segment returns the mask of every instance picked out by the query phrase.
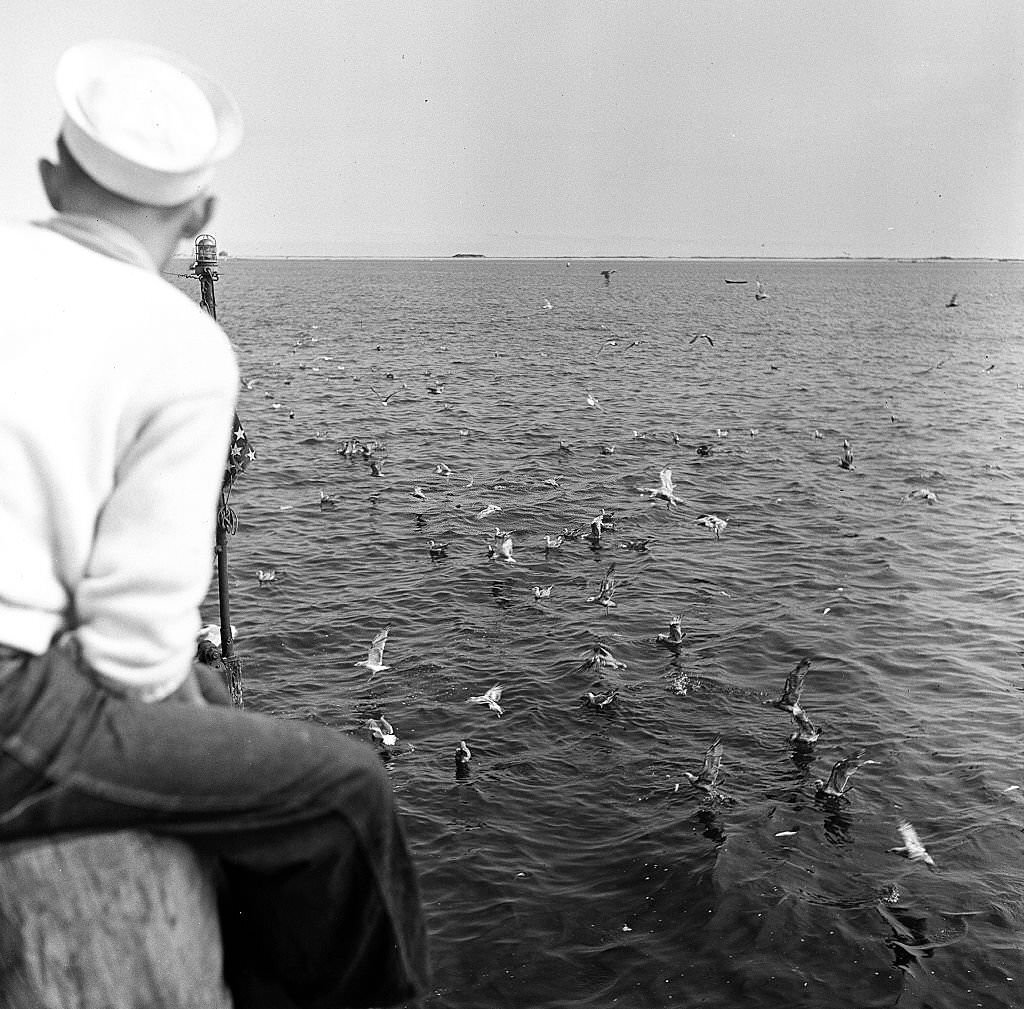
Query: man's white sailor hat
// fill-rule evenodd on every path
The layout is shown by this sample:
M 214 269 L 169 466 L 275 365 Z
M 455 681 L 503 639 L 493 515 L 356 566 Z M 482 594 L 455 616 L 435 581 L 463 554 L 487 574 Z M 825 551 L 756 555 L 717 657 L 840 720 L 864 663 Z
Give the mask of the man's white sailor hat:
M 178 56 L 141 43 L 99 39 L 74 46 L 62 55 L 56 71 L 57 90 L 65 115 L 60 131 L 70 152 L 89 176 L 105 188 L 139 203 L 160 206 L 175 206 L 203 192 L 211 181 L 215 165 L 235 151 L 242 137 L 242 118 L 233 97 L 205 73 Z

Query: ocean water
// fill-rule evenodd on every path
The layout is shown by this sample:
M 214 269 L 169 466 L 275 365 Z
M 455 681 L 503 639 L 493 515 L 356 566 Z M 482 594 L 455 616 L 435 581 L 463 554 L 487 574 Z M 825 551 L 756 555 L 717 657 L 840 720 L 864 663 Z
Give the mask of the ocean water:
M 217 309 L 251 387 L 240 392 L 239 412 L 259 456 L 232 494 L 240 525 L 229 545 L 231 603 L 249 708 L 327 724 L 367 739 L 366 720 L 384 715 L 400 737 L 386 761 L 419 866 L 432 939 L 435 991 L 426 1004 L 441 1007 L 881 1007 L 1024 1007 L 1024 806 L 1021 743 L 1024 727 L 1024 266 L 997 262 L 381 261 L 223 261 Z M 790 715 L 771 704 L 802 657 L 811 661 L 801 704 L 823 732 L 811 754 L 792 751 Z M 841 801 L 817 798 L 815 784 L 841 758 L 860 751 L 868 758 Z M 722 739 L 721 798 L 711 802 L 687 782 L 715 737 Z M 546 552 L 543 537 L 588 524 L 603 508 L 615 518 L 599 544 L 575 540 Z M 895 854 L 901 820 L 914 824 L 936 867 Z M 355 665 L 386 624 L 388 669 L 374 676 Z M 515 564 L 487 557 L 495 526 L 512 533 Z M 376 443 L 377 477 L 364 458 L 338 452 L 349 439 Z M 587 603 L 614 562 L 614 608 Z M 626 665 L 616 670 L 582 665 L 599 642 Z M 648 500 L 667 466 L 680 504 Z M 675 651 L 656 641 L 678 613 L 686 636 Z M 473 750 L 467 778 L 456 779 L 453 752 L 461 739 Z M 502 717 L 469 699 L 500 683 Z M 604 711 L 582 705 L 585 690 L 619 690 Z M 695 519 L 708 512 L 728 520 L 719 540 Z M 854 453 L 854 469 L 839 467 L 844 438 Z M 431 558 L 428 540 L 449 543 L 447 557 Z M 275 568 L 276 580 L 260 585 L 256 569 Z M 551 598 L 535 601 L 532 587 L 551 585 Z M 213 591 L 203 616 L 218 620 Z M 758 276 L 771 298 L 753 298 Z M 648 538 L 644 553 L 622 546 Z M 174 281 L 198 298 L 195 281 Z

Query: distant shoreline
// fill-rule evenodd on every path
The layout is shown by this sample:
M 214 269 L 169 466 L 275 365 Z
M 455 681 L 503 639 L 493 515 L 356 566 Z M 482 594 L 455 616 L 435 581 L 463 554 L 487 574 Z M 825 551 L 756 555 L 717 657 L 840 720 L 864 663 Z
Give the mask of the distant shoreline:
M 962 257 L 940 256 L 896 257 L 874 256 L 771 256 L 757 257 L 735 256 L 644 256 L 640 255 L 602 256 L 490 256 L 483 254 L 464 254 L 424 256 L 367 255 L 363 256 L 341 255 L 238 254 L 232 253 L 229 260 L 362 261 L 402 261 L 441 262 L 470 260 L 495 262 L 506 261 L 625 262 L 737 262 L 836 262 L 953 263 L 988 262 L 995 263 L 1024 263 L 1024 259 L 1009 257 Z M 187 254 L 174 256 L 175 259 L 188 260 L 195 258 Z

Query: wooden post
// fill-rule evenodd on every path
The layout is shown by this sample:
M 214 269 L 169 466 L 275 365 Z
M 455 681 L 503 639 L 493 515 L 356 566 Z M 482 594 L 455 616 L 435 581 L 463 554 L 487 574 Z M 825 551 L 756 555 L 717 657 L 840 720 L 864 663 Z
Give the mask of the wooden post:
M 221 652 L 232 702 L 237 707 L 244 706 L 241 660 L 235 656 L 231 628 L 227 552 L 227 534 L 234 533 L 237 522 L 228 500 L 235 478 L 248 464 L 252 456 L 243 428 L 236 413 L 232 437 L 232 442 L 221 491 L 221 505 L 218 511 L 216 527 L 216 548 L 221 639 Z M 216 268 L 217 258 L 216 241 L 213 236 L 204 234 L 196 239 L 193 272 L 199 280 L 201 293 L 200 307 L 213 318 L 217 319 L 216 308 L 215 283 L 219 278 Z
M 211 867 L 182 842 L 132 830 L 113 833 L 56 837 L 0 845 L 0 1004 L 6 1009 L 230 1009 L 231 998 L 224 984 L 222 943 Z

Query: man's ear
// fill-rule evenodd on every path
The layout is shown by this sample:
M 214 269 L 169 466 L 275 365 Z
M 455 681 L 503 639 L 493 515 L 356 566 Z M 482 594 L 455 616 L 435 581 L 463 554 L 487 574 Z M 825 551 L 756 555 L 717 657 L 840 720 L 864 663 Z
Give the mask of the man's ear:
M 60 166 L 42 157 L 38 163 L 38 167 L 42 184 L 48 200 L 53 210 L 58 213 L 62 212 L 63 200 L 63 187 L 61 183 L 61 170 Z
M 202 232 L 206 225 L 212 217 L 216 204 L 216 198 L 212 196 L 198 197 L 190 204 L 190 211 L 184 220 L 181 233 L 182 238 L 190 239 Z

